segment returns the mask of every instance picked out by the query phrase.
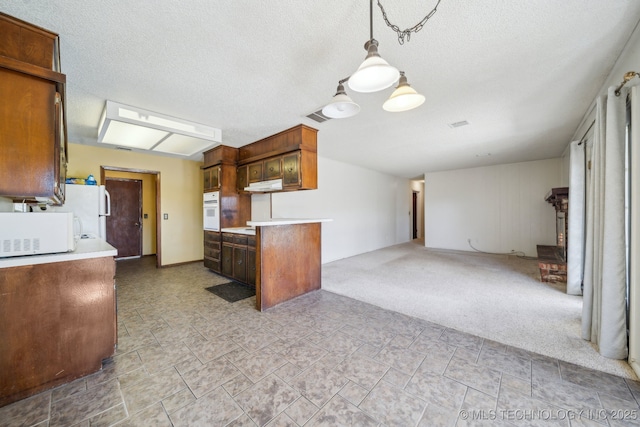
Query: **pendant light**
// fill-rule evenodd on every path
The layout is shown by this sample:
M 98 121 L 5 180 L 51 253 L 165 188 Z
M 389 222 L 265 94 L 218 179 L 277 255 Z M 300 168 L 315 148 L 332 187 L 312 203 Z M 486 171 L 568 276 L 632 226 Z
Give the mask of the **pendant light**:
M 370 0 L 370 39 L 366 42 L 364 46 L 368 53 L 364 61 L 356 71 L 350 77 L 348 83 L 349 87 L 354 91 L 367 93 L 379 91 L 387 88 L 394 84 L 399 78 L 399 71 L 394 67 L 388 64 L 378 53 L 378 43 L 373 36 L 373 0 Z
M 424 103 L 425 99 L 424 95 L 418 93 L 407 83 L 407 79 L 404 72 L 400 72 L 400 77 L 398 85 L 387 101 L 383 104 L 383 108 L 385 111 L 396 112 L 401 112 L 410 110 L 416 108 Z
M 346 118 L 354 116 L 360 111 L 360 107 L 347 95 L 343 84 L 347 82 L 350 89 L 359 92 L 367 93 L 379 91 L 387 88 L 398 82 L 396 89 L 382 106 L 385 111 L 398 112 L 410 110 L 423 104 L 425 100 L 424 96 L 416 92 L 407 82 L 405 75 L 382 58 L 378 52 L 378 41 L 373 38 L 373 0 L 370 0 L 370 38 L 364 45 L 367 55 L 364 61 L 352 75 L 339 81 L 336 93 L 329 104 L 322 109 L 322 114 L 331 118 Z M 422 29 L 429 19 L 433 17 L 441 0 L 437 0 L 435 7 L 429 12 L 425 16 L 422 20 L 412 27 L 402 30 L 388 20 L 387 14 L 379 0 L 376 0 L 387 26 L 398 34 L 398 41 L 400 45 L 409 40 L 412 33 L 416 33 Z
M 357 103 L 353 102 L 349 96 L 345 92 L 343 84 L 346 79 L 340 81 L 335 95 L 329 104 L 325 106 L 322 110 L 323 115 L 332 118 L 345 118 L 352 117 L 360 111 L 360 107 Z

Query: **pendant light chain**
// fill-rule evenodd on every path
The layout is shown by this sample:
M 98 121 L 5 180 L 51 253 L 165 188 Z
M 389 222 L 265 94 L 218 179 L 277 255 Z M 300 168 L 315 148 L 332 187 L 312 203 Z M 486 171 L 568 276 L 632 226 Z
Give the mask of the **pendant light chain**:
M 398 35 L 398 41 L 400 45 L 403 45 L 406 39 L 407 42 L 410 41 L 410 37 L 412 32 L 416 33 L 422 29 L 427 22 L 436 12 L 441 0 L 438 0 L 434 8 L 418 23 L 412 27 L 404 30 L 400 30 L 398 26 L 390 23 L 387 16 L 386 12 L 379 0 L 377 0 L 377 3 L 382 12 L 383 18 L 388 27 L 395 31 Z

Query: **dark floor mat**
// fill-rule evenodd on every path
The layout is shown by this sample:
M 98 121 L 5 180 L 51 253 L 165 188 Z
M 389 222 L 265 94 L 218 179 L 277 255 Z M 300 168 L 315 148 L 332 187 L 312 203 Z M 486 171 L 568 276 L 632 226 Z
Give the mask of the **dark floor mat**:
M 234 302 L 254 296 L 256 293 L 255 287 L 235 281 L 209 287 L 205 289 L 225 300 L 229 302 Z

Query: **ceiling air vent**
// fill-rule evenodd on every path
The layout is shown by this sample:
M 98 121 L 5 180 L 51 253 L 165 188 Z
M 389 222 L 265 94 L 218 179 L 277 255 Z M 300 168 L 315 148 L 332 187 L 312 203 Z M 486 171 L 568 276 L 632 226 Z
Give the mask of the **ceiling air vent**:
M 118 146 L 114 147 L 118 150 L 131 151 L 132 151 L 132 149 L 127 147 Z
M 307 117 L 319 123 L 321 123 L 331 119 L 332 118 L 326 116 L 322 113 L 322 109 L 319 110 L 310 114 L 305 117 Z
M 448 125 L 449 127 L 454 128 L 462 127 L 470 124 L 469 123 L 469 122 L 465 120 L 464 121 L 460 121 L 452 123 Z

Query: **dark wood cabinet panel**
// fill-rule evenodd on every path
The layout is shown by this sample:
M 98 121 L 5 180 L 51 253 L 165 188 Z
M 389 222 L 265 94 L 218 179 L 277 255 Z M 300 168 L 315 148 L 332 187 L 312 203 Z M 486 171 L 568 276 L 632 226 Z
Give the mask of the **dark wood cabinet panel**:
M 58 35 L 54 33 L 7 15 L 0 12 L 0 31 L 2 42 L 0 45 L 0 55 L 33 65 L 51 70 L 57 70 L 58 56 Z
M 66 177 L 67 147 L 64 82 L 65 76 L 54 71 L 54 48 L 57 44 L 57 35 L 19 21 L 0 13 L 0 59 L 0 145 L 0 192 L 0 196 L 32 202 L 39 198 L 49 200 L 55 204 L 62 204 L 64 200 L 64 186 Z
M 207 230 L 204 233 L 204 266 L 217 273 L 221 273 L 221 233 Z
M 237 191 L 239 192 L 244 191 L 244 188 L 248 186 L 248 166 L 247 165 L 238 167 L 236 172 L 237 176 L 236 178 L 237 180 Z
M 212 191 L 216 191 L 220 189 L 221 181 L 220 177 L 221 167 L 219 166 L 213 166 L 203 170 L 203 184 L 205 192 Z
M 245 226 L 247 221 L 251 219 L 251 202 L 250 195 L 246 193 L 238 191 L 236 166 L 237 153 L 238 149 L 221 145 L 204 152 L 205 161 L 203 167 L 203 171 L 207 170 L 212 171 L 218 170 L 217 175 L 218 179 L 217 186 L 213 187 L 217 178 L 210 176 L 210 191 L 220 191 L 219 201 L 220 207 L 220 228 Z M 212 175 L 216 175 L 215 171 Z
M 237 280 L 242 282 L 246 282 L 247 276 L 247 249 L 246 245 L 242 246 L 234 246 L 233 251 L 233 260 L 234 264 L 233 271 L 233 278 Z
M 255 255 L 256 241 L 255 236 L 251 236 L 243 234 L 229 233 L 222 233 L 222 269 L 221 274 L 225 276 L 238 281 L 255 285 L 256 260 Z
M 221 273 L 228 277 L 232 277 L 234 269 L 233 260 L 233 245 L 228 243 L 222 243 Z
M 263 163 L 261 162 L 256 162 L 258 163 L 253 163 L 248 165 L 248 179 L 249 183 L 258 182 L 263 180 Z
M 277 179 L 282 177 L 282 157 L 277 157 L 272 159 L 266 160 L 264 161 L 264 165 L 263 176 L 265 180 L 270 180 Z
M 300 183 L 300 165 L 299 161 L 300 155 L 299 153 L 294 153 L 289 155 L 283 156 L 283 167 L 284 171 L 283 176 L 283 186 L 298 186 Z
M 310 223 L 300 224 L 256 227 L 257 256 L 256 301 L 257 309 L 262 311 L 293 298 L 321 288 L 321 223 Z
M 248 246 L 247 253 L 247 278 L 246 282 L 251 285 L 256 286 L 256 251 L 255 246 L 252 248 Z
M 0 406 L 7 404 L 86 375 L 101 369 L 102 360 L 114 354 L 117 335 L 115 284 L 115 262 L 112 256 L 73 261 L 59 262 L 0 269 L 0 373 Z

